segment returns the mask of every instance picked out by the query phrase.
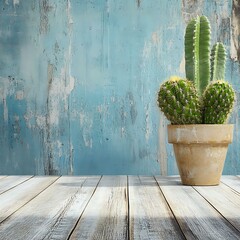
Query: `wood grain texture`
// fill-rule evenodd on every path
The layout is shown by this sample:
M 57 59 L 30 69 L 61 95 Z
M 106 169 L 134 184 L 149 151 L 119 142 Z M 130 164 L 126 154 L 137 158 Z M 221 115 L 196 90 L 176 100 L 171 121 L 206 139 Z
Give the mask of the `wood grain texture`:
M 75 186 L 79 188 L 75 194 L 73 195 L 71 200 L 69 206 L 67 206 L 61 214 L 60 216 L 57 216 L 57 221 L 55 222 L 53 220 L 49 220 L 50 223 L 50 221 L 55 224 L 53 226 L 52 225 L 50 230 L 43 239 L 47 240 L 52 239 L 61 239 L 66 237 L 66 239 L 68 238 L 74 228 L 89 200 L 90 200 L 93 193 L 100 179 L 100 177 L 87 177 L 87 178 L 82 184 L 80 189 L 79 182 L 79 180 L 75 182 Z M 33 239 L 38 239 L 39 233 L 38 236 Z
M 56 177 L 34 177 L 13 188 L 8 191 L 5 192 L 0 195 L 0 223 L 2 222 L 12 214 L 35 197 L 44 190 L 50 185 L 58 178 Z
M 141 177 L 133 176 L 129 178 L 129 231 L 130 239 L 149 240 L 171 239 L 175 240 L 180 239 L 185 239 L 182 234 L 180 229 L 157 184 L 153 177 Z
M 113 239 L 120 240 L 128 238 L 128 225 L 127 218 L 128 220 L 127 187 L 127 176 L 104 176 L 101 180 L 98 187 L 91 200 L 84 212 L 81 218 L 73 232 L 70 238 L 71 240 L 80 239 L 95 239 L 100 240 Z
M 49 240 L 73 240 L 77 239 L 90 240 L 130 240 L 191 239 L 231 240 L 240 239 L 240 209 L 240 195 L 238 191 L 240 177 L 224 176 L 219 186 L 195 187 L 181 185 L 179 177 L 115 176 L 68 176 L 56 177 L 46 176 L 44 177 L 33 177 L 0 194 L 0 240 L 38 240 L 42 239 Z M 11 186 L 14 181 L 8 181 Z
M 198 193 L 190 186 L 185 186 L 180 184 L 180 179 L 175 177 L 169 178 L 164 178 L 156 177 L 157 180 L 161 188 L 166 199 L 170 206 L 181 228 L 187 239 L 228 239 L 230 240 L 235 239 L 239 239 L 239 232 L 225 219 Z
M 238 176 L 222 176 L 221 181 L 223 183 L 230 187 L 239 193 L 240 193 L 240 177 Z
M 211 205 L 239 231 L 239 237 L 240 235 L 240 194 L 238 193 L 234 190 L 227 186 L 223 184 L 221 184 L 218 186 L 200 187 L 194 187 Z
M 3 177 L 0 181 L 0 194 L 8 190 L 25 181 L 31 178 L 31 176 L 6 176 L 8 177 Z
M 85 177 L 62 177 L 43 192 L 26 205 L 24 206 L 4 222 L 4 224 L 0 226 L 0 235 L 3 239 L 8 240 L 16 239 L 28 240 L 37 239 L 35 240 L 44 239 L 66 239 L 77 221 L 94 190 L 99 180 L 99 177 L 91 178 L 87 182 Z

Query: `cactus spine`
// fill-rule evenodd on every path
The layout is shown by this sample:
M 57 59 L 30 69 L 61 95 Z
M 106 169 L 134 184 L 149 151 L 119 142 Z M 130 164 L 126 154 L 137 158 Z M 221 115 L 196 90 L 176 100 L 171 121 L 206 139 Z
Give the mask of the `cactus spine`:
M 221 124 L 225 123 L 228 119 L 229 115 L 232 110 L 234 102 L 235 96 L 233 88 L 227 82 L 219 80 L 218 80 L 209 84 L 206 89 L 203 95 L 204 114 L 204 118 L 203 120 L 205 124 Z
M 224 79 L 225 75 L 225 71 L 226 53 L 225 48 L 223 44 L 218 42 L 213 47 L 211 51 L 211 81 L 222 80 Z
M 190 22 L 187 26 L 185 36 L 185 64 L 186 78 L 194 82 L 198 92 L 201 95 L 208 84 L 210 79 L 210 35 L 211 31 L 210 28 L 210 24 L 208 20 L 205 16 L 201 16 L 194 19 L 190 21 Z
M 209 21 L 204 15 L 191 20 L 187 26 L 185 36 L 185 68 L 187 80 L 178 78 L 179 77 L 171 78 L 162 85 L 158 93 L 158 104 L 160 108 L 164 113 L 168 120 L 170 120 L 172 124 L 196 124 L 200 123 L 213 124 L 221 124 L 226 122 L 232 110 L 235 98 L 234 90 L 228 83 L 224 81 L 226 56 L 226 52 L 223 43 L 216 43 L 213 47 L 210 54 L 210 35 L 211 33 Z
M 231 113 L 235 99 L 235 94 L 232 86 L 223 80 L 225 76 L 226 53 L 224 45 L 221 43 L 216 43 L 213 47 L 211 51 L 211 83 L 207 87 L 203 94 L 203 107 L 204 105 L 203 114 L 203 122 L 206 124 L 222 124 L 227 122 L 230 113 Z
M 158 93 L 158 104 L 160 108 L 164 113 L 168 120 L 173 124 L 192 124 L 201 123 L 202 121 L 201 105 L 199 99 L 198 94 L 194 85 L 191 81 L 189 81 L 175 77 L 173 77 L 161 85 L 161 87 Z

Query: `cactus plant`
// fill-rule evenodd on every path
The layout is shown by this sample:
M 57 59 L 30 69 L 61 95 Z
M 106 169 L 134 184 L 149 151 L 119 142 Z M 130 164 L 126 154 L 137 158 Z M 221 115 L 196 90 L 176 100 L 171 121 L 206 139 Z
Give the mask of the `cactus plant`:
M 166 117 L 170 120 L 172 124 L 192 124 L 201 123 L 202 119 L 201 106 L 199 99 L 198 94 L 194 85 L 191 81 L 184 80 L 177 77 L 172 77 L 162 85 L 158 94 L 158 104 L 160 108 L 164 113 Z
M 185 36 L 185 63 L 186 79 L 182 79 L 178 77 L 172 78 L 162 84 L 158 93 L 158 105 L 168 119 L 173 124 L 197 124 L 201 123 L 210 124 L 218 124 L 226 122 L 232 110 L 235 98 L 234 90 L 228 83 L 224 81 L 226 56 L 226 52 L 223 43 L 216 43 L 213 47 L 210 54 L 210 24 L 206 16 L 202 16 L 191 20 L 187 26 Z
M 186 78 L 194 82 L 196 87 L 199 94 L 202 94 L 205 88 L 208 84 L 210 79 L 210 35 L 211 31 L 210 28 L 210 24 L 208 20 L 205 16 L 200 16 L 202 17 L 197 17 L 189 22 L 186 29 L 185 38 L 185 64 Z
M 229 116 L 229 114 L 232 110 L 235 96 L 234 91 L 231 85 L 224 81 L 219 80 L 211 83 L 208 86 L 204 92 L 203 97 L 203 104 L 204 108 L 203 119 L 204 123 L 209 124 L 222 124 L 226 122 Z
M 213 47 L 211 51 L 211 81 L 221 80 L 224 79 L 225 75 L 226 53 L 224 45 L 222 43 L 218 42 Z

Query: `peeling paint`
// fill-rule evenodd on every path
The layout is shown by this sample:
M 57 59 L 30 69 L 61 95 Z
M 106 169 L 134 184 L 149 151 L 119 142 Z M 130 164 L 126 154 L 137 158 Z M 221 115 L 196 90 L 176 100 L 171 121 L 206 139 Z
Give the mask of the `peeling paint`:
M 185 74 L 185 56 L 183 56 L 181 62 L 180 61 L 179 71 L 181 74 Z
M 238 0 L 233 0 L 232 10 L 231 23 L 231 44 L 230 49 L 231 59 L 234 61 L 239 61 L 240 63 L 240 1 Z
M 14 139 L 19 140 L 20 130 L 21 132 L 20 123 L 20 117 L 15 115 L 14 118 L 14 124 L 12 125 L 13 131 L 13 135 Z
M 149 139 L 152 133 L 151 121 L 150 114 L 149 104 L 148 103 L 145 109 L 146 114 L 145 121 L 146 125 L 145 136 L 146 141 L 149 141 Z
M 159 148 L 158 157 L 158 161 L 160 164 L 160 171 L 161 175 L 166 176 L 168 173 L 167 160 L 168 162 L 167 153 L 166 141 L 167 137 L 166 132 L 166 127 L 167 127 L 165 118 L 163 115 L 163 113 L 160 113 L 160 120 L 158 133 L 159 141 Z
M 8 123 L 8 109 L 6 99 L 3 99 L 3 103 L 4 113 L 3 112 L 4 116 L 4 122 L 7 123 Z
M 16 99 L 19 100 L 23 100 L 24 98 L 24 91 L 20 90 L 16 92 Z
M 137 7 L 139 8 L 141 5 L 141 0 L 136 0 L 137 2 Z
M 5 123 L 9 122 L 8 121 L 8 111 L 7 102 L 6 97 L 7 99 L 8 94 L 10 94 L 9 89 L 9 83 L 8 79 L 4 78 L 1 78 L 0 76 L 0 96 L 3 103 L 4 120 Z
M 0 97 L 2 100 L 3 105 L 4 119 L 5 123 L 9 122 L 8 121 L 8 107 L 7 98 L 15 95 L 15 98 L 18 100 L 23 100 L 24 96 L 23 89 L 22 91 L 23 86 L 23 82 L 22 80 L 18 80 L 11 76 L 9 76 L 6 78 L 0 77 Z
M 187 24 L 192 18 L 195 18 L 197 16 L 203 15 L 203 6 L 205 2 L 204 0 L 182 0 L 182 12 L 183 18 Z
M 46 125 L 46 116 L 41 115 L 37 115 L 35 116 L 36 118 L 36 123 L 39 128 L 43 130 L 45 129 Z M 27 122 L 29 122 L 28 120 Z
M 52 11 L 53 7 L 52 4 L 51 6 L 49 0 L 39 0 L 40 17 L 40 23 L 39 30 L 40 34 L 46 34 L 49 30 L 49 16 L 48 16 L 51 11 Z
M 71 13 L 71 1 L 69 0 L 67 0 L 67 10 L 68 24 L 70 25 L 74 23 L 73 20 Z
M 152 35 L 152 41 L 154 45 L 158 45 L 160 42 L 159 36 L 157 32 L 153 32 Z
M 20 0 L 13 0 L 13 4 L 15 8 L 17 4 L 18 6 L 20 4 Z
M 70 146 L 69 159 L 69 165 L 68 170 L 69 168 L 68 175 L 73 175 L 74 174 L 73 161 L 74 148 L 72 142 L 70 142 Z
M 37 174 L 160 174 L 177 174 L 172 148 L 167 144 L 166 121 L 161 114 L 159 123 L 159 112 L 156 105 L 156 91 L 162 81 L 171 74 L 181 74 L 185 72 L 183 50 L 181 46 L 183 27 L 192 17 L 205 13 L 219 30 L 217 35 L 213 35 L 214 40 L 222 40 L 229 50 L 231 41 L 231 56 L 234 61 L 239 58 L 239 1 L 234 1 L 234 6 L 226 0 L 203 1 L 205 0 L 163 1 L 93 1 L 59 1 L 41 0 L 32 2 L 16 0 L 5 0 L 0 11 L 0 21 L 7 24 L 2 24 L 0 46 L 1 50 L 0 63 L 1 72 L 0 87 L 1 139 L 0 143 L 2 156 L 0 173 Z M 237 161 L 240 152 L 238 146 L 239 127 L 236 126 L 235 141 L 229 152 L 230 156 L 227 171 L 237 171 L 240 167 Z M 237 83 L 238 72 L 237 63 L 231 62 L 232 69 L 228 69 L 226 78 L 233 83 Z M 238 102 L 232 121 L 238 123 Z M 15 161 L 17 155 L 20 161 Z
M 49 123 L 51 125 L 57 125 L 59 124 L 60 110 L 62 103 L 64 104 L 64 108 L 67 112 L 68 106 L 68 98 L 74 88 L 75 80 L 73 77 L 69 76 L 69 81 L 66 86 L 66 70 L 64 69 L 61 70 L 61 75 L 59 78 L 54 76 L 54 69 L 53 65 L 49 64 L 48 69 L 49 89 L 48 105 Z
M 86 148 L 87 147 L 91 148 L 93 147 L 92 132 L 93 123 L 93 119 L 91 115 L 89 115 L 83 111 L 80 111 L 79 114 L 80 126 L 82 133 L 82 137 Z
M 133 94 L 131 93 L 133 92 L 128 92 L 127 94 L 127 98 L 129 102 L 130 108 L 130 113 L 132 124 L 134 124 L 136 120 L 138 113 L 136 107 L 136 105 Z

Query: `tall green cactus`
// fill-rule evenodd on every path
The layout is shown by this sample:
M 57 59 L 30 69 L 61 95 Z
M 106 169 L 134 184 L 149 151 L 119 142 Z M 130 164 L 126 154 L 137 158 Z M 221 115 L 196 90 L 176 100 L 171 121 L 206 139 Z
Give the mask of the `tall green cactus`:
M 195 124 L 199 123 L 216 124 L 225 123 L 232 110 L 235 98 L 235 94 L 233 88 L 228 83 L 224 81 L 226 57 L 226 52 L 223 43 L 216 43 L 213 47 L 210 55 L 210 33 L 211 33 L 209 21 L 204 15 L 191 20 L 187 26 L 185 36 L 185 63 L 186 79 L 174 78 L 171 79 L 162 84 L 158 93 L 158 105 L 168 119 L 173 124 Z
M 224 46 L 222 43 L 218 42 L 213 47 L 211 51 L 211 81 L 222 80 L 225 78 L 225 71 L 226 55 L 226 51 Z
M 210 24 L 206 16 L 200 16 L 202 17 L 197 17 L 189 22 L 186 29 L 185 38 L 185 67 L 186 75 L 187 79 L 194 82 L 198 92 L 201 95 L 208 84 L 210 79 L 210 35 L 211 33 Z
M 231 85 L 223 80 L 225 77 L 226 52 L 224 45 L 221 43 L 216 43 L 213 47 L 211 51 L 211 82 L 206 88 L 203 94 L 203 122 L 206 124 L 221 124 L 226 123 L 231 112 L 234 104 L 235 98 L 235 94 L 233 89 Z

